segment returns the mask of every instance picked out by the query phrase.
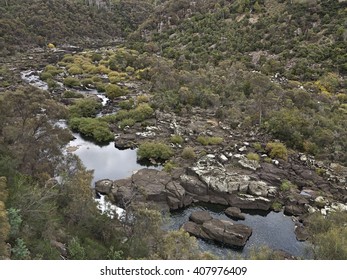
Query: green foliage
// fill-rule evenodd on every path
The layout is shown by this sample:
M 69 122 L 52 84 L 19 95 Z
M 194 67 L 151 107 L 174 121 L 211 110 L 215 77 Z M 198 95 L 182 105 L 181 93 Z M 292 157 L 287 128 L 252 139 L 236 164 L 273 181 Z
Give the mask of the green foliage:
M 82 98 L 84 97 L 83 94 L 73 91 L 70 91 L 68 90 L 64 92 L 63 97 L 66 98 Z
M 266 150 L 271 158 L 277 158 L 285 160 L 289 159 L 288 158 L 288 153 L 287 149 L 284 144 L 277 142 L 268 142 L 266 146 Z
M 93 99 L 89 99 L 87 98 L 85 99 L 79 100 L 73 105 L 69 107 L 70 118 L 83 117 L 95 117 L 102 107 L 101 103 Z
M 169 173 L 173 170 L 174 170 L 175 166 L 176 168 L 177 166 L 174 162 L 170 161 L 169 161 L 165 163 L 163 170 Z
M 124 119 L 119 122 L 118 124 L 121 129 L 123 129 L 128 126 L 128 127 L 132 127 L 136 122 L 134 119 L 130 118 L 126 119 Z
M 320 213 L 316 213 L 310 216 L 307 222 L 309 231 L 313 245 L 313 250 L 315 259 L 332 260 L 345 260 L 347 257 L 347 230 L 346 226 L 347 220 L 347 216 L 346 212 L 336 211 L 338 212 L 331 212 L 327 217 L 323 217 Z
M 223 142 L 223 138 L 221 137 L 215 137 L 203 136 L 201 135 L 197 137 L 197 141 L 201 144 L 205 146 L 206 145 L 217 145 Z
M 188 159 L 194 159 L 196 158 L 196 154 L 193 147 L 185 147 L 182 152 L 182 154 L 181 154 L 183 158 Z
M 8 212 L 7 214 L 5 203 L 7 199 L 7 192 L 6 187 L 7 189 L 6 178 L 4 177 L 0 177 L 0 260 L 7 257 L 6 246 L 6 242 L 8 239 L 10 232 L 10 226 L 8 218 Z
M 77 260 L 84 260 L 86 257 L 86 255 L 84 247 L 82 246 L 78 237 L 73 237 L 73 238 L 69 240 L 67 248 L 69 255 L 70 259 Z
M 132 99 L 128 99 L 130 100 L 125 100 L 118 103 L 120 104 L 118 104 L 120 108 L 124 110 L 128 110 L 132 109 L 134 105 L 134 100 Z
M 283 180 L 280 187 L 280 191 L 289 191 L 295 189 L 297 189 L 297 186 L 289 181 L 288 180 L 284 180 L 284 182 Z
M 179 144 L 179 145 L 183 144 L 184 140 L 182 137 L 183 136 L 178 135 L 174 134 L 176 135 L 172 135 L 170 139 L 171 143 L 175 144 Z
M 276 251 L 266 246 L 262 246 L 258 248 L 252 248 L 250 251 L 248 259 L 253 260 L 282 260 L 284 259 L 283 254 L 280 253 L 282 252 Z
M 105 88 L 106 96 L 111 99 L 117 98 L 118 97 L 123 96 L 127 94 L 127 91 L 119 86 L 114 84 L 109 84 L 105 86 Z
M 163 143 L 157 142 L 145 142 L 140 145 L 137 151 L 137 155 L 140 160 L 145 159 L 168 160 L 174 154 L 173 150 L 167 145 Z
M 110 130 L 107 122 L 103 121 L 102 119 L 88 118 L 73 118 L 69 120 L 69 124 L 70 128 L 79 132 L 85 136 L 91 138 L 98 143 L 106 143 L 111 141 L 115 138 L 113 134 Z
M 20 228 L 22 223 L 22 219 L 20 213 L 20 209 L 10 208 L 8 210 L 8 216 L 10 227 L 11 225 L 10 231 L 10 235 L 12 238 L 16 238 L 18 235 L 20 231 Z
M 140 103 L 135 109 L 127 110 L 119 110 L 116 115 L 115 119 L 119 121 L 123 120 L 124 119 L 133 119 L 137 122 L 140 122 L 150 118 L 153 116 L 154 111 L 149 104 L 145 103 Z
M 258 154 L 254 153 L 248 153 L 246 157 L 248 158 L 246 159 L 253 160 L 259 162 L 260 160 L 260 156 Z
M 25 260 L 30 259 L 30 253 L 23 239 L 17 237 L 15 245 L 11 250 L 12 253 L 11 258 L 17 260 Z
M 79 79 L 72 77 L 67 77 L 63 80 L 63 84 L 68 87 L 79 87 L 81 84 L 79 80 Z

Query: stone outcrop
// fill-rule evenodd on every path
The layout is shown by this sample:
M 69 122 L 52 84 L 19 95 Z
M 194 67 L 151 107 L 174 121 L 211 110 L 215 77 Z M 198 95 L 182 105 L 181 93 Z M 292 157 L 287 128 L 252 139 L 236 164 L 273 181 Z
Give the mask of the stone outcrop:
M 245 217 L 243 213 L 242 215 L 241 209 L 236 207 L 229 207 L 224 211 L 227 216 L 233 219 L 240 220 L 245 220 Z
M 252 233 L 252 229 L 250 227 L 240 224 L 236 224 L 230 221 L 224 220 L 214 219 L 207 213 L 205 218 L 199 219 L 195 219 L 194 212 L 190 219 L 195 221 L 189 221 L 183 225 L 183 229 L 192 235 L 201 238 L 218 242 L 229 246 L 242 247 L 245 245 Z M 198 216 L 203 216 L 203 213 L 199 213 Z
M 166 172 L 152 169 L 143 169 L 138 171 L 129 178 L 114 181 L 111 194 L 115 203 L 121 207 L 125 207 L 130 203 L 153 203 L 163 209 L 175 210 L 186 206 L 192 203 L 192 197 L 186 194 L 186 192 L 179 182 L 173 181 L 170 175 Z

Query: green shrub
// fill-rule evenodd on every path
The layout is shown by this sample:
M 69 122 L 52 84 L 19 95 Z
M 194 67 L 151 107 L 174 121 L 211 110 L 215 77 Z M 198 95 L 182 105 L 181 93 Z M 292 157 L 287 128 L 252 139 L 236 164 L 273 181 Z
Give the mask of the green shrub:
M 258 154 L 254 153 L 248 153 L 246 157 L 248 158 L 246 159 L 253 160 L 259 162 L 260 158 L 260 156 Z
M 119 124 L 118 124 L 121 129 L 123 129 L 127 126 L 131 127 L 132 126 L 137 122 L 135 120 L 131 118 L 126 118 L 128 119 L 124 119 L 119 122 Z
M 127 91 L 123 89 L 119 86 L 114 84 L 107 84 L 105 88 L 106 96 L 111 99 L 122 96 L 127 94 Z
M 120 104 L 118 104 L 121 109 L 128 110 L 132 109 L 134 105 L 134 100 L 132 99 L 128 100 L 125 100 L 118 103 Z
M 194 159 L 196 158 L 196 154 L 194 150 L 194 148 L 187 146 L 189 147 L 185 147 L 182 152 L 182 154 L 181 154 L 183 158 L 188 159 Z
M 176 167 L 177 167 L 177 165 L 171 161 L 167 161 L 169 162 L 165 163 L 163 170 L 169 173 Z
M 266 146 L 266 150 L 271 158 L 277 158 L 285 160 L 289 159 L 288 158 L 288 153 L 287 149 L 284 144 L 277 142 L 268 142 Z
M 139 104 L 134 110 L 130 110 L 132 111 L 133 118 L 138 121 L 142 121 L 151 118 L 153 115 L 154 111 L 149 104 L 143 103 L 144 104 Z
M 78 75 L 83 73 L 83 71 L 80 67 L 76 65 L 72 65 L 68 70 L 68 73 L 71 75 Z
M 297 187 L 296 185 L 287 180 L 285 180 L 281 183 L 280 190 L 283 191 L 288 191 L 294 189 L 298 188 Z
M 261 144 L 257 142 L 258 143 L 255 143 L 252 145 L 255 150 L 258 151 L 262 151 L 263 149 Z
M 81 84 L 85 87 L 89 85 L 93 85 L 94 83 L 92 78 L 85 78 L 81 80 Z
M 80 86 L 80 82 L 79 79 L 72 77 L 67 77 L 63 80 L 63 84 L 68 87 L 78 87 Z
M 145 142 L 139 146 L 139 148 L 137 151 L 137 155 L 140 160 L 145 159 L 168 160 L 174 154 L 172 148 L 167 145 L 163 143 L 157 142 Z
M 181 145 L 184 141 L 185 140 L 181 137 L 183 136 L 178 135 L 174 134 L 176 135 L 172 135 L 170 139 L 170 141 L 174 144 L 179 144 Z
M 102 83 L 103 82 L 99 82 L 95 84 L 96 88 L 98 92 L 105 92 L 106 88 L 106 84 Z
M 271 206 L 272 209 L 276 212 L 280 212 L 282 210 L 283 206 L 280 202 L 276 201 L 274 201 Z
M 42 72 L 40 75 L 40 79 L 44 81 L 48 80 L 49 79 L 53 79 L 53 75 L 51 73 L 47 72 Z
M 68 90 L 64 92 L 63 97 L 66 98 L 82 98 L 84 97 L 82 93 L 74 92 L 76 91 L 70 91 Z
M 201 136 L 201 135 L 197 137 L 197 141 L 201 144 L 205 146 L 206 145 L 217 145 L 223 142 L 223 138 L 221 137 L 217 137 Z
M 95 117 L 98 112 L 102 107 L 101 103 L 95 100 L 91 99 L 81 99 L 83 100 L 78 100 L 75 104 L 69 107 L 70 117 Z
M 94 140 L 99 143 L 103 143 L 112 141 L 114 139 L 114 135 L 113 134 L 110 130 L 107 122 L 103 121 L 102 119 L 88 118 L 73 118 L 69 120 L 69 126 L 74 130 L 79 132 L 85 136 L 92 138 Z

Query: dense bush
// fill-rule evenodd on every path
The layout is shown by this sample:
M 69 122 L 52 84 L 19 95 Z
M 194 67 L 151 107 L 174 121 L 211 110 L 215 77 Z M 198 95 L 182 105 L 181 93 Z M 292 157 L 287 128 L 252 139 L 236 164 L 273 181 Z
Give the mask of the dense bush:
M 285 160 L 289 159 L 288 158 L 288 151 L 284 144 L 277 142 L 268 142 L 266 146 L 266 150 L 271 158 L 277 158 Z
M 205 145 L 217 145 L 223 142 L 223 138 L 221 137 L 217 137 L 201 136 L 201 135 L 197 137 L 197 140 L 200 144 Z
M 183 140 L 182 136 L 175 134 L 176 135 L 172 135 L 170 138 L 170 141 L 174 144 L 180 144 L 180 145 L 184 142 L 184 138 Z
M 69 122 L 69 126 L 74 130 L 79 132 L 85 136 L 91 138 L 98 143 L 103 143 L 112 141 L 114 139 L 114 135 L 113 134 L 110 130 L 107 122 L 103 121 L 99 119 L 89 118 L 72 118 Z
M 95 117 L 102 107 L 101 103 L 95 100 L 86 98 L 86 99 L 79 100 L 73 105 L 69 107 L 70 116 L 71 118 L 78 117 Z
M 79 87 L 81 84 L 79 80 L 79 79 L 72 77 L 67 77 L 63 80 L 63 84 L 68 87 Z
M 109 84 L 105 86 L 105 88 L 106 96 L 111 99 L 122 96 L 127 94 L 127 91 L 119 86 L 114 84 Z
M 167 145 L 163 143 L 157 142 L 145 142 L 140 145 L 137 152 L 137 155 L 140 160 L 145 159 L 168 160 L 174 154 L 173 150 Z
M 185 147 L 182 152 L 182 154 L 181 154 L 183 158 L 188 159 L 194 159 L 196 158 L 196 154 L 193 147 Z

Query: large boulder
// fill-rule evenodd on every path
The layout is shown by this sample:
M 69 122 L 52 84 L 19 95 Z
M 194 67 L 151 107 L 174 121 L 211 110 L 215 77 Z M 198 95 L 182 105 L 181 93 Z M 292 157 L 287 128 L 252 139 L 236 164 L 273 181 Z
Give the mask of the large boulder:
M 100 180 L 96 182 L 95 183 L 95 191 L 101 194 L 108 195 L 110 193 L 113 186 L 113 181 L 108 179 L 102 179 L 104 180 Z
M 238 247 L 243 247 L 246 243 L 252 233 L 252 229 L 246 225 L 238 224 L 226 220 L 210 219 L 203 221 L 206 217 L 202 217 L 202 219 L 198 219 L 199 223 L 191 221 L 184 224 L 182 228 L 192 235 L 201 238 L 218 242 L 222 243 L 226 245 Z M 200 213 L 197 216 L 206 214 Z M 196 220 L 194 215 L 192 219 Z M 192 216 L 195 214 L 193 212 Z
M 173 181 L 170 175 L 166 172 L 153 169 L 142 169 L 133 174 L 130 178 L 113 181 L 113 185 L 112 192 L 114 200 L 118 206 L 123 207 L 130 202 L 135 203 L 141 202 L 142 203 L 151 203 L 165 209 L 175 210 L 187 206 L 193 202 L 192 197 L 186 195 L 186 192 L 179 182 Z
M 241 209 L 236 207 L 229 207 L 224 211 L 227 216 L 233 219 L 240 220 L 245 220 L 245 217 L 243 213 L 242 215 Z
M 190 217 L 190 220 L 197 224 L 202 224 L 207 221 L 212 220 L 213 218 L 208 211 L 195 211 L 197 212 L 193 212 Z

